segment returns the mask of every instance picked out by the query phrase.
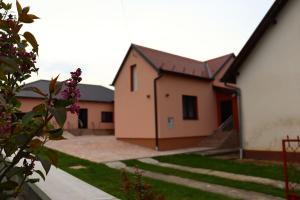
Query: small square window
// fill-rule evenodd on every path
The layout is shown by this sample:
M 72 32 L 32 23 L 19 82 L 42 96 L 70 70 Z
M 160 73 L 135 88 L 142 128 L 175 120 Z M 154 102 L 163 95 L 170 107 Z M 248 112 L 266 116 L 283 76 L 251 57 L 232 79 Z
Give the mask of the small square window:
M 113 121 L 113 112 L 101 112 L 101 121 L 107 123 L 112 123 Z
M 183 115 L 183 119 L 188 120 L 194 120 L 198 119 L 197 99 L 197 98 L 198 97 L 194 96 L 183 95 L 182 98 Z

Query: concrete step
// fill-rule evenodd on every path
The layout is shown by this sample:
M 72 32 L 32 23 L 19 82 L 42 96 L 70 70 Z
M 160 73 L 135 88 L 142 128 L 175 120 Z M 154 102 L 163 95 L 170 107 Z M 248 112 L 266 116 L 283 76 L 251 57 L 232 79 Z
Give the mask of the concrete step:
M 216 149 L 207 150 L 205 151 L 195 152 L 193 153 L 198 154 L 204 156 L 212 156 L 223 155 L 228 154 L 237 153 L 239 152 L 239 148 L 222 149 L 220 149 L 216 148 Z

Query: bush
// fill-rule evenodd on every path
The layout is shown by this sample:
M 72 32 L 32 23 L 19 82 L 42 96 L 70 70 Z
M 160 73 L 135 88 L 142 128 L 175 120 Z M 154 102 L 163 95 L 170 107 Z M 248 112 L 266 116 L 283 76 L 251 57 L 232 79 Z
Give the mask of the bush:
M 23 25 L 33 23 L 38 17 L 29 13 L 30 7 L 22 7 L 17 1 L 16 4 L 17 15 L 12 10 L 12 4 L 6 3 L 0 0 L 0 148 L 1 152 L 0 157 L 0 199 L 4 199 L 17 196 L 25 182 L 35 183 L 40 179 L 31 178 L 33 173 L 38 173 L 43 180 L 49 171 L 52 164 L 56 165 L 57 159 L 56 152 L 46 149 L 47 158 L 39 156 L 39 152 L 44 149 L 44 144 L 49 140 L 55 140 L 62 139 L 63 129 L 66 118 L 67 112 L 77 113 L 80 107 L 76 104 L 80 94 L 77 85 L 81 80 L 81 70 L 77 69 L 75 72 L 71 72 L 71 78 L 62 82 L 58 82 L 58 76 L 50 81 L 48 92 L 42 91 L 37 87 L 24 88 L 24 81 L 31 77 L 31 74 L 37 72 L 38 68 L 35 65 L 38 54 L 39 46 L 33 34 L 29 32 L 21 32 Z M 27 90 L 38 94 L 44 99 L 41 104 L 37 105 L 20 119 L 17 118 L 21 104 L 16 95 L 20 90 Z M 46 173 L 34 169 L 35 164 L 37 161 L 41 163 Z M 60 126 L 56 128 L 50 123 L 54 121 Z M 16 182 L 14 176 L 19 176 L 21 181 Z

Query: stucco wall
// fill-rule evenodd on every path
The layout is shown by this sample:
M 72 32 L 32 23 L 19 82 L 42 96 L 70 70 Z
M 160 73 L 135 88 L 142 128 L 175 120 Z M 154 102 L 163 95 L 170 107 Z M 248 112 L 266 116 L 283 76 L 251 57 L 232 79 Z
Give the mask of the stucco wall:
M 300 17 L 300 1 L 289 1 L 286 6 L 279 15 L 277 23 L 270 28 L 259 42 L 242 67 L 241 66 L 240 74 L 237 78 L 237 85 L 242 89 L 242 132 L 244 136 L 244 145 L 246 150 L 281 150 L 281 140 L 288 135 L 292 137 L 300 134 L 300 64 L 299 60 L 300 50 L 300 25 L 299 21 Z
M 132 50 L 129 55 L 123 67 L 115 84 L 115 134 L 117 138 L 154 138 L 155 136 L 154 94 L 154 89 L 153 82 L 154 78 L 158 76 L 156 71 L 136 52 Z M 131 92 L 130 89 L 130 66 L 136 64 L 137 73 L 138 87 L 137 91 Z
M 214 91 L 213 92 L 212 82 L 180 76 L 164 74 L 158 81 L 157 94 L 158 103 L 159 137 L 161 138 L 184 137 L 201 136 L 205 136 L 211 134 L 213 130 L 217 128 L 218 119 L 217 114 L 216 99 Z M 198 118 L 197 120 L 183 120 L 182 95 L 186 95 L 197 96 Z M 168 118 L 170 117 L 174 118 L 174 124 L 173 128 L 168 127 Z
M 113 103 L 105 103 L 85 102 L 79 102 L 79 106 L 82 108 L 87 108 L 88 110 L 88 128 L 91 129 L 114 129 L 114 123 L 102 123 L 101 120 L 101 112 L 104 111 L 112 111 L 113 113 Z M 35 99 L 23 98 L 22 99 L 18 99 L 21 101 L 22 105 L 20 109 L 22 112 L 26 112 L 31 111 L 33 107 L 42 102 L 43 101 L 39 99 Z M 70 129 L 77 129 L 78 127 L 78 116 L 75 114 L 68 113 L 67 116 L 66 125 L 65 123 L 65 128 Z

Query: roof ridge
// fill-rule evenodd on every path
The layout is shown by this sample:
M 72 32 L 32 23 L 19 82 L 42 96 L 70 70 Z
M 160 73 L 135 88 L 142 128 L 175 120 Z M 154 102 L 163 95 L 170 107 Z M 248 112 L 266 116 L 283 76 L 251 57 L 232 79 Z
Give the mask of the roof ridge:
M 113 91 L 115 91 L 107 87 L 100 85 L 94 84 L 80 83 L 78 84 L 80 85 L 91 86 L 95 86 L 104 88 L 109 90 Z M 38 79 L 40 80 L 36 80 L 28 83 L 25 83 L 25 86 L 31 84 L 43 81 L 50 82 L 50 80 L 44 79 Z M 59 81 L 57 82 L 61 82 L 63 81 Z
M 219 59 L 224 57 L 235 56 L 235 54 L 234 53 L 231 53 L 227 54 L 220 56 L 210 59 L 209 59 L 204 62 L 208 62 Z
M 170 55 L 178 57 L 183 59 L 187 59 L 195 62 L 200 62 L 198 63 L 204 64 L 204 61 L 202 61 L 190 58 L 183 56 L 182 56 L 175 54 L 159 50 L 143 46 L 134 44 L 131 45 L 138 47 L 136 48 L 140 48 L 139 47 L 154 51 Z

